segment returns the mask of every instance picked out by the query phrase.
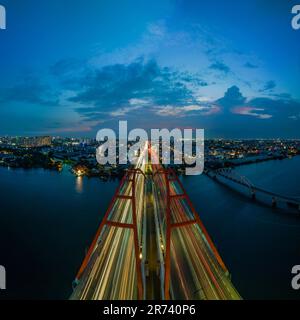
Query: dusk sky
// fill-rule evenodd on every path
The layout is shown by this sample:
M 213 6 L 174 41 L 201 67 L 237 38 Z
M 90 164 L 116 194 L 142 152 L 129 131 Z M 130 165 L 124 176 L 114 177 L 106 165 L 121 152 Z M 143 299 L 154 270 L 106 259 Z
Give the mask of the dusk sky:
M 115 128 L 119 120 L 128 120 L 129 127 L 148 128 L 204 128 L 207 137 L 224 138 L 300 138 L 300 31 L 291 29 L 292 6 L 300 1 L 278 0 L 253 0 L 249 1 L 223 0 L 169 0 L 105 0 L 53 0 L 49 1 L 27 0 L 0 0 L 7 10 L 7 30 L 0 30 L 0 135 L 50 135 L 95 137 L 100 128 Z

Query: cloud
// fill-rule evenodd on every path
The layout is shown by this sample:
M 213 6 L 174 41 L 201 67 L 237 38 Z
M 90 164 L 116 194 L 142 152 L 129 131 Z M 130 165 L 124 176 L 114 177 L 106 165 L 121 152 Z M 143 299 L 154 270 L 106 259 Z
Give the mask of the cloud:
M 244 65 L 245 68 L 252 69 L 257 69 L 258 67 L 258 66 L 253 64 L 249 62 L 246 62 Z
M 266 110 L 261 108 L 247 107 L 236 107 L 236 108 L 231 109 L 232 113 L 242 115 L 255 117 L 261 119 L 269 119 L 273 117 L 272 115 L 264 113 L 260 113 Z
M 82 69 L 84 64 L 84 61 L 78 59 L 70 58 L 68 59 L 62 59 L 58 61 L 53 65 L 50 68 L 50 74 L 51 74 L 58 77 L 69 75 L 74 73 L 74 72 Z
M 257 97 L 248 99 L 241 94 L 240 88 L 236 86 L 231 86 L 225 93 L 223 98 L 217 100 L 215 104 L 220 106 L 225 112 L 228 111 L 234 114 L 249 116 L 254 117 L 261 119 L 268 119 L 272 118 L 281 119 L 289 119 L 298 120 L 297 116 L 300 111 L 300 102 L 294 99 L 288 94 L 275 94 L 270 97 Z
M 152 102 L 151 100 L 141 99 L 130 99 L 129 102 L 130 105 L 135 106 L 140 105 L 138 106 L 143 106 L 148 105 Z
M 129 64 L 117 64 L 105 66 L 94 71 L 81 79 L 80 87 L 83 89 L 69 99 L 72 102 L 88 106 L 88 107 L 75 109 L 80 113 L 89 118 L 95 116 L 100 112 L 110 112 L 118 111 L 114 115 L 127 113 L 132 108 L 136 105 L 141 105 L 145 107 L 149 105 L 161 106 L 170 105 L 180 106 L 195 102 L 193 91 L 187 86 L 186 81 L 188 76 L 185 74 L 183 79 L 180 73 L 165 67 L 160 67 L 154 59 L 145 61 L 141 58 Z
M 112 117 L 122 117 L 130 113 L 131 112 L 136 111 L 141 109 L 143 107 L 140 105 L 135 105 L 137 106 L 126 107 L 120 108 L 114 111 L 109 112 L 109 115 Z
M 271 95 L 273 96 L 280 99 L 285 99 L 289 100 L 293 98 L 292 97 L 291 94 L 287 93 L 281 93 L 277 94 L 275 93 Z
M 128 101 L 129 105 L 126 107 L 119 108 L 116 110 L 109 112 L 109 115 L 112 117 L 122 117 L 126 115 L 135 111 L 140 110 L 150 105 L 151 105 L 152 101 L 150 100 L 143 99 L 139 99 L 133 98 Z
M 27 78 L 19 83 L 11 87 L 5 88 L 0 88 L 0 104 L 15 102 L 20 102 L 44 106 L 58 106 L 59 102 L 55 94 L 51 90 L 51 88 L 45 85 L 41 84 L 38 80 L 31 78 Z
M 243 105 L 246 101 L 246 98 L 244 97 L 240 91 L 239 87 L 235 86 L 232 86 L 225 92 L 224 97 L 218 100 L 217 99 L 217 103 L 223 107 L 227 108 L 231 108 L 231 107 Z
M 288 119 L 294 120 L 297 121 L 295 120 L 300 120 L 300 113 L 298 114 L 289 116 Z
M 148 31 L 150 35 L 153 35 L 161 38 L 165 36 L 167 32 L 167 29 L 164 21 L 157 21 L 159 22 L 149 24 L 148 27 Z
M 203 80 L 201 76 L 198 74 L 192 74 L 188 72 L 182 72 L 177 74 L 181 75 L 180 76 L 180 80 L 183 82 L 188 83 L 186 84 L 191 84 L 198 87 L 206 87 L 210 84 L 207 81 Z
M 212 64 L 211 64 L 209 68 L 213 70 L 219 71 L 224 73 L 227 74 L 231 71 L 230 70 L 229 66 L 228 66 L 224 63 L 220 61 L 217 61 Z
M 213 105 L 212 106 L 206 105 L 208 106 L 200 105 L 189 105 L 177 107 L 168 105 L 169 106 L 162 106 L 156 109 L 155 113 L 160 116 L 166 117 L 170 116 L 177 117 L 182 117 L 191 116 L 202 115 L 206 116 L 218 113 L 221 109 L 217 106 Z
M 287 98 L 285 95 L 285 98 L 265 98 L 267 97 L 250 99 L 249 104 L 252 106 L 265 109 L 269 112 L 282 118 L 287 118 L 294 115 L 299 113 L 300 111 L 300 103 L 299 101 L 292 98 Z
M 264 86 L 260 91 L 261 92 L 267 91 L 271 91 L 271 90 L 275 89 L 276 85 L 275 81 L 271 80 L 271 81 L 266 82 Z
M 140 58 L 128 64 L 117 64 L 107 65 L 90 72 L 82 77 L 80 84 L 81 90 L 68 99 L 73 103 L 80 104 L 80 107 L 74 109 L 86 120 L 92 121 L 101 118 L 119 118 L 130 115 L 141 116 L 146 114 L 163 117 L 178 117 L 199 115 L 204 116 L 214 115 L 220 112 L 220 107 L 215 104 L 210 100 L 201 101 L 201 96 L 198 89 L 208 86 L 207 82 L 203 81 L 199 74 L 191 73 L 186 71 L 182 72 L 166 67 L 162 67 L 153 59 Z

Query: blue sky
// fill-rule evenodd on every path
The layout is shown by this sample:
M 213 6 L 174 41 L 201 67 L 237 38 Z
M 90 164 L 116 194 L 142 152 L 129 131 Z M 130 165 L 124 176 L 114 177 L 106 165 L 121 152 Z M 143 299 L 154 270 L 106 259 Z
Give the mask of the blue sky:
M 28 0 L 10 1 L 0 0 L 7 10 L 7 30 L 0 30 L 0 135 L 30 135 L 95 136 L 97 131 L 104 127 L 115 128 L 119 120 L 129 120 L 129 127 L 152 128 L 205 128 L 207 137 L 242 138 L 300 138 L 300 32 L 291 29 L 292 7 L 298 1 L 276 0 L 228 1 L 214 0 L 209 1 L 199 0 L 150 1 L 138 0 L 88 0 L 64 0 L 40 1 Z

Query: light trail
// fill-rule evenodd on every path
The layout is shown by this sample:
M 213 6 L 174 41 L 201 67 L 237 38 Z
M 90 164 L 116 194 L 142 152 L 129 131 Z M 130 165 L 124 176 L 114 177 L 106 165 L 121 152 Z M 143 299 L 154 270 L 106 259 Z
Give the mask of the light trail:
M 227 270 L 202 223 L 196 213 L 180 181 L 175 175 L 168 177 L 169 173 L 160 165 L 146 164 L 145 157 L 149 147 L 152 156 L 157 159 L 157 151 L 146 144 L 137 160 L 135 173 L 127 173 L 123 179 L 110 207 L 107 212 L 98 230 L 95 238 L 77 276 L 77 285 L 71 297 L 75 300 L 116 300 L 156 299 L 181 299 L 188 300 L 192 299 L 227 300 L 241 298 L 232 284 Z M 148 179 L 144 178 L 146 173 L 150 175 Z
M 130 199 L 116 198 L 115 202 L 108 214 L 108 223 L 104 226 L 88 259 L 87 264 L 78 280 L 78 284 L 70 299 L 79 300 L 101 300 L 105 299 L 110 300 L 138 299 L 138 281 L 137 276 L 135 247 L 134 240 L 134 232 L 133 227 L 123 228 L 116 226 L 110 226 L 109 223 L 128 224 L 133 224 L 133 203 Z M 138 248 L 142 247 L 142 223 L 144 204 L 144 175 L 138 174 L 135 179 L 135 194 L 133 195 L 135 199 L 137 231 L 139 244 Z M 132 181 L 124 181 L 119 192 L 120 195 L 127 197 L 133 192 Z M 144 172 L 146 164 L 144 154 L 149 151 L 147 144 L 138 159 L 135 168 Z M 132 174 L 128 176 L 132 179 Z
M 214 300 L 219 299 L 221 300 L 242 299 L 231 282 L 227 269 L 216 253 L 216 250 L 205 234 L 206 231 L 202 230 L 195 216 L 182 185 L 178 180 L 174 178 L 167 182 L 164 168 L 160 165 L 153 165 L 153 171 L 157 173 L 154 179 L 154 196 L 159 206 L 158 215 L 163 236 L 162 240 L 165 247 L 167 247 L 167 219 L 166 214 L 167 198 L 167 184 L 169 183 L 171 201 L 170 202 L 171 227 L 170 236 L 170 283 L 169 294 L 171 299 L 203 299 Z M 152 150 L 152 156 L 157 157 L 156 150 Z

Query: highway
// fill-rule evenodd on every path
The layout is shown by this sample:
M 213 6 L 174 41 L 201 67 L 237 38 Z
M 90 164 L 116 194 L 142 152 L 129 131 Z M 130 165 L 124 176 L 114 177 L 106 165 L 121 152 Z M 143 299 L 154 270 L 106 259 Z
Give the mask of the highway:
M 155 218 L 156 214 L 153 199 L 153 182 L 149 179 L 146 183 L 146 210 L 147 210 L 145 215 L 146 223 L 146 273 L 147 271 L 146 280 L 146 300 L 160 300 L 162 296 L 161 288 L 161 284 L 159 275 L 160 273 L 159 244 L 157 236 L 157 228 Z
M 110 222 L 126 224 L 133 224 L 133 203 L 128 199 L 124 199 L 116 198 L 111 209 L 107 214 L 108 223 L 102 226 L 101 232 L 91 249 L 92 251 L 83 272 L 77 280 L 78 283 L 71 297 L 71 300 L 111 300 L 138 299 L 138 285 L 135 250 L 134 235 L 134 231 L 132 227 L 124 228 L 111 225 Z M 139 248 L 142 248 L 142 220 L 144 205 L 144 187 L 145 189 L 144 176 L 138 173 L 135 180 L 135 195 L 136 214 Z M 124 180 L 118 193 L 123 196 L 130 196 L 132 192 L 132 182 Z M 148 152 L 146 145 L 144 150 L 141 154 L 135 167 L 145 172 L 145 167 L 144 152 Z M 137 255 L 142 255 L 142 249 Z
M 170 197 L 174 197 L 170 201 L 170 280 L 168 293 L 171 299 L 179 299 L 188 300 L 192 299 L 215 300 L 236 300 L 241 299 L 239 294 L 231 282 L 228 271 L 213 244 L 209 236 L 198 215 L 194 210 L 190 201 L 179 179 L 172 176 L 169 182 L 169 189 Z M 162 237 L 163 246 L 167 249 L 167 217 L 166 213 L 167 201 L 167 183 L 165 174 L 158 173 L 164 169 L 161 165 L 153 165 L 153 172 L 158 172 L 154 177 L 153 190 L 155 201 L 159 207 L 158 216 Z M 151 150 L 152 154 L 156 154 L 158 150 Z
M 150 152 L 155 155 L 156 151 L 146 145 L 139 156 L 134 172 L 128 172 L 122 180 L 114 198 L 103 219 L 90 248 L 76 277 L 76 285 L 71 300 L 127 300 L 145 299 L 154 300 L 173 299 L 233 300 L 242 299 L 231 282 L 228 271 L 200 219 L 193 207 L 179 179 L 160 165 L 146 163 L 145 154 Z

